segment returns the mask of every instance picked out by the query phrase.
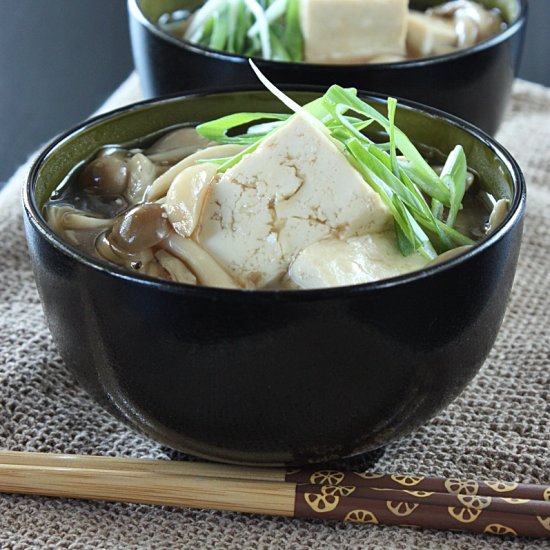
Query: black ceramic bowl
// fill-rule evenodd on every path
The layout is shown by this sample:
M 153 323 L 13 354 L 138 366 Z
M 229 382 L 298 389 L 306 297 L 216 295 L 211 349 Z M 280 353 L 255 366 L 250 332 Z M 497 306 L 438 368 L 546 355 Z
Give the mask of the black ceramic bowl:
M 494 134 L 502 118 L 521 57 L 527 10 L 527 0 L 478 0 L 488 6 L 500 6 L 508 21 L 509 27 L 498 35 L 475 46 L 452 54 L 407 62 L 366 65 L 333 65 L 275 62 L 256 59 L 257 66 L 273 81 L 278 84 L 341 85 L 407 98 L 447 111 L 471 122 L 489 133 Z M 249 85 L 257 82 L 245 58 L 199 47 L 189 42 L 175 38 L 162 30 L 155 23 L 162 13 L 180 8 L 194 8 L 202 2 L 195 0 L 128 0 L 131 34 L 134 59 L 146 98 L 177 92 L 188 92 L 198 89 L 212 89 L 220 86 Z M 444 0 L 411 0 L 411 7 L 423 8 L 440 3 Z
M 44 220 L 40 210 L 48 196 L 75 164 L 90 157 L 101 145 L 131 141 L 175 124 L 207 120 L 241 110 L 280 112 L 280 104 L 267 92 L 201 94 L 140 103 L 86 122 L 52 142 L 36 160 L 24 190 L 26 230 L 36 280 L 49 326 L 63 358 L 87 390 L 113 414 L 162 443 L 198 456 L 239 463 L 306 463 L 347 456 L 383 446 L 425 422 L 458 395 L 480 368 L 493 344 L 506 307 L 518 257 L 525 200 L 525 184 L 518 166 L 504 149 L 474 127 L 434 111 L 401 101 L 396 122 L 415 141 L 447 153 L 457 144 L 463 144 L 471 168 L 477 171 L 484 186 L 498 197 L 511 199 L 511 208 L 501 228 L 465 255 L 428 269 L 389 280 L 349 287 L 301 291 L 247 291 L 198 287 L 155 280 L 88 257 L 57 237 Z M 318 92 L 302 91 L 291 94 L 300 103 L 318 97 Z M 370 103 L 385 113 L 383 98 L 368 95 Z

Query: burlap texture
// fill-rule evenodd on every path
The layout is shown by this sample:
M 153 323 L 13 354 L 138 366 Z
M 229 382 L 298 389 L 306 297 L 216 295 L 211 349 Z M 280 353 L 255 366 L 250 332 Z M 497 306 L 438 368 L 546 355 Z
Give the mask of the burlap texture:
M 550 483 L 550 378 L 548 293 L 550 289 L 550 187 L 546 181 L 550 172 L 550 90 L 520 80 L 515 86 L 512 104 L 498 138 L 515 156 L 525 172 L 529 194 L 523 247 L 510 305 L 497 342 L 481 372 L 463 394 L 441 414 L 413 434 L 387 447 L 383 453 L 348 460 L 347 466 L 366 467 L 374 460 L 374 471 L 472 478 L 490 478 L 512 481 Z M 91 548 L 245 548 L 321 549 L 340 548 L 505 549 L 550 547 L 549 542 L 524 539 L 499 539 L 486 536 L 378 526 L 327 523 L 205 511 L 22 496 L 0 495 L 0 547 L 5 549 L 52 548 L 86 549 Z M 0 197 L 0 447 L 5 449 L 165 458 L 174 458 L 174 453 L 139 435 L 112 419 L 80 389 L 61 361 L 45 325 L 30 267 L 22 227 L 19 187 L 25 174 L 20 170 Z M 120 99 L 135 95 L 135 80 Z

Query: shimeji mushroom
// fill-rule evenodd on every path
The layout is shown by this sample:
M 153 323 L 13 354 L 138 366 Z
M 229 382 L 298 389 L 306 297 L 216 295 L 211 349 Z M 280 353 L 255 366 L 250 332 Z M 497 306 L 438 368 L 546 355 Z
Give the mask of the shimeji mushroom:
M 170 227 L 163 208 L 161 205 L 154 203 L 147 203 L 134 207 L 122 216 L 118 218 L 113 226 L 109 239 L 117 248 L 132 254 L 154 246 L 167 237 L 170 231 Z
M 168 273 L 173 281 L 196 285 L 198 280 L 188 267 L 179 259 L 164 250 L 160 250 L 155 253 L 155 257 L 159 263 Z
M 157 167 L 151 160 L 141 153 L 137 153 L 128 161 L 129 179 L 127 194 L 130 199 L 133 203 L 138 203 L 142 201 L 146 192 L 157 176 Z
M 506 199 L 501 199 L 496 201 L 493 207 L 486 229 L 486 233 L 489 234 L 493 232 L 496 228 L 500 226 L 507 214 L 509 209 L 509 201 Z
M 188 167 L 175 177 L 168 191 L 164 205 L 169 220 L 176 232 L 184 237 L 191 237 L 199 221 L 204 202 L 211 183 L 217 172 L 217 165 L 208 163 Z
M 198 135 L 194 127 L 182 128 L 171 132 L 157 141 L 145 151 L 145 155 L 153 162 L 159 164 L 173 164 L 194 153 L 199 149 L 209 146 L 209 141 Z
M 112 263 L 126 267 L 126 268 L 153 276 L 163 276 L 161 266 L 158 265 L 151 248 L 147 248 L 135 253 L 130 253 L 115 247 L 104 232 L 95 242 L 95 251 L 100 257 Z M 155 265 L 159 268 L 155 270 Z
M 182 260 L 192 270 L 201 285 L 226 288 L 239 288 L 239 286 L 224 270 L 216 261 L 213 257 L 209 254 L 194 241 L 176 234 L 171 234 L 161 245 L 174 255 Z
M 108 155 L 104 155 L 95 159 L 86 166 L 79 177 L 79 186 L 83 188 L 86 193 L 108 197 L 123 195 L 126 190 L 128 179 L 128 168 L 124 159 L 115 153 Z
M 207 148 L 189 156 L 182 160 L 156 179 L 148 189 L 145 197 L 147 201 L 152 201 L 164 196 L 168 191 L 175 177 L 187 168 L 196 164 L 200 161 L 219 158 L 231 157 L 243 151 L 245 147 L 241 145 L 219 145 Z
M 67 211 L 62 215 L 61 222 L 62 226 L 66 229 L 73 230 L 81 230 L 85 231 L 90 230 L 105 228 L 109 227 L 112 223 L 111 219 L 100 218 L 73 210 L 71 211 Z
M 426 11 L 430 15 L 440 16 L 452 19 L 457 37 L 457 47 L 462 48 L 471 46 L 498 33 L 502 25 L 502 18 L 496 13 L 475 2 L 468 0 L 456 0 L 435 7 Z
M 466 0 L 455 0 L 422 12 L 412 10 L 409 14 L 407 38 L 407 45 L 408 53 L 414 57 L 421 57 L 444 54 L 457 49 L 469 47 L 498 33 L 502 25 L 502 20 L 498 14 L 488 10 L 476 3 Z
M 67 205 L 46 206 L 45 213 L 48 222 L 55 232 L 72 244 L 78 246 L 82 244 L 85 237 L 102 229 L 106 229 L 112 225 L 113 221 L 112 219 L 98 217 L 76 209 Z

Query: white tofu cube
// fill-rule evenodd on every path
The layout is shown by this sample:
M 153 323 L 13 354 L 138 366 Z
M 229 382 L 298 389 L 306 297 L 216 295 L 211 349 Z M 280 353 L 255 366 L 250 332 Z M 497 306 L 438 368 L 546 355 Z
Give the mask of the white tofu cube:
M 458 38 L 453 19 L 427 15 L 421 12 L 411 11 L 408 18 L 408 31 L 406 43 L 409 54 L 415 57 L 424 57 L 444 54 L 456 49 Z
M 428 261 L 418 253 L 414 253 L 406 257 L 401 254 L 397 246 L 394 230 L 375 234 L 365 235 L 344 240 L 331 238 L 319 241 L 304 249 L 297 257 L 291 266 L 289 272 L 289 278 L 295 287 L 305 289 L 352 285 L 370 282 L 397 276 L 409 272 L 421 269 L 427 265 Z
M 385 55 L 404 56 L 406 52 L 405 45 L 407 26 L 408 0 L 301 0 L 301 20 L 305 51 L 305 61 L 315 63 L 358 63 L 367 61 L 371 58 Z
M 265 139 L 257 149 L 219 177 L 213 184 L 205 205 L 198 237 L 201 245 L 230 273 L 247 286 L 260 288 L 275 283 L 286 274 L 290 264 L 302 249 L 329 235 L 350 236 L 380 231 L 392 226 L 391 214 L 380 197 L 351 165 L 330 137 L 318 126 L 302 116 L 294 116 L 280 129 Z

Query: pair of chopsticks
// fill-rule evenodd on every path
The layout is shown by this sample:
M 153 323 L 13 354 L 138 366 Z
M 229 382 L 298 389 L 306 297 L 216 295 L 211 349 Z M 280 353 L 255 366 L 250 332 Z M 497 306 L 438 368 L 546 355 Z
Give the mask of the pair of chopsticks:
M 251 468 L 208 463 L 20 452 L 0 451 L 0 492 L 211 509 L 280 516 L 335 520 L 369 524 L 394 525 L 475 532 L 498 535 L 508 535 L 550 538 L 550 486 L 491 481 L 477 481 L 327 470 L 289 470 L 270 468 Z

